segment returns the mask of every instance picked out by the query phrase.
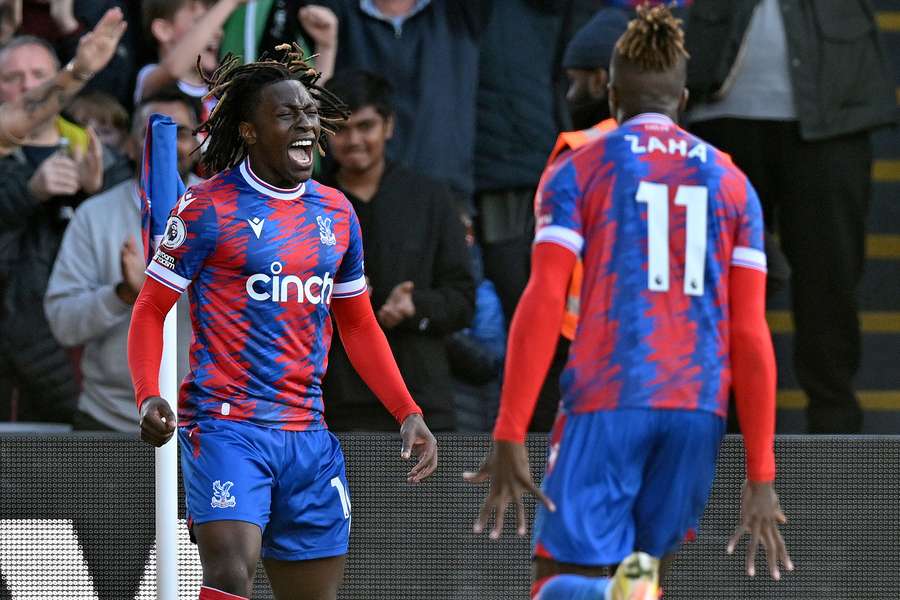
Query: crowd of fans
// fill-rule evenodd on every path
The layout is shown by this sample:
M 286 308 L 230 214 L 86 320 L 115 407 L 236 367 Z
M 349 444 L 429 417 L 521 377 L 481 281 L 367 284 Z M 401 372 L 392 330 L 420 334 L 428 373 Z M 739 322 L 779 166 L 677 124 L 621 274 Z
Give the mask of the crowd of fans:
M 506 328 L 527 281 L 534 226 L 533 196 L 559 132 L 590 127 L 608 118 L 606 87 L 611 49 L 626 26 L 633 2 L 624 0 L 269 0 L 0 0 L 0 421 L 66 423 L 77 429 L 137 432 L 138 421 L 125 354 L 130 311 L 144 277 L 136 177 L 148 115 L 166 113 L 178 124 L 179 171 L 187 183 L 201 179 L 196 129 L 216 106 L 205 80 L 228 51 L 250 60 L 284 42 L 296 43 L 315 58 L 321 84 L 347 102 L 352 114 L 346 126 L 331 139 L 314 177 L 345 192 L 360 216 L 372 302 L 410 390 L 435 430 L 486 430 L 493 423 L 502 373 Z M 894 87 L 868 0 L 828 3 L 797 0 L 697 0 L 676 3 L 687 25 L 691 105 L 684 122 L 699 135 L 730 153 L 758 189 L 772 236 L 768 245 L 771 288 L 790 280 L 796 329 L 795 371 L 810 400 L 808 413 L 811 432 L 860 431 L 861 414 L 852 384 L 861 353 L 855 294 L 863 263 L 865 211 L 869 194 L 870 133 L 895 121 Z M 324 390 L 327 421 L 335 429 L 393 429 L 395 424 L 354 372 L 335 336 Z M 545 431 L 552 422 L 567 342 L 563 336 L 532 427 Z M 180 376 L 186 369 L 190 326 L 182 309 L 179 330 Z M 104 35 L 115 43 L 108 53 L 95 51 Z

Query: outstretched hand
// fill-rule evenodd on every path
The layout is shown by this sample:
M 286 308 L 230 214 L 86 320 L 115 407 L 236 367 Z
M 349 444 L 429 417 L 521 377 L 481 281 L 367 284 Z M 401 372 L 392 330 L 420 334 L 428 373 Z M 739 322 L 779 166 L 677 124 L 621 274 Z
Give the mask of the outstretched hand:
M 91 75 L 104 68 L 112 58 L 120 40 L 127 26 L 121 8 L 110 8 L 103 16 L 91 32 L 87 33 L 80 38 L 74 59 L 74 66 L 78 72 Z
M 755 562 L 758 547 L 762 544 L 772 578 L 777 581 L 782 577 L 778 567 L 779 561 L 787 571 L 792 571 L 794 566 L 788 554 L 784 540 L 778 528 L 778 524 L 784 524 L 788 521 L 781 508 L 772 483 L 746 481 L 743 487 L 741 498 L 741 522 L 728 542 L 727 553 L 732 554 L 743 535 L 749 533 L 751 537 L 746 560 L 746 571 L 749 576 L 754 576 L 756 571 Z
M 481 533 L 487 526 L 493 511 L 495 515 L 495 524 L 489 535 L 490 539 L 498 539 L 502 531 L 506 511 L 510 503 L 515 503 L 517 514 L 517 535 L 524 536 L 527 532 L 527 526 L 523 496 L 525 492 L 530 492 L 552 512 L 556 510 L 555 506 L 534 483 L 531 476 L 527 450 L 524 445 L 506 441 L 495 441 L 492 450 L 485 458 L 477 472 L 463 472 L 463 479 L 470 483 L 481 483 L 490 480 L 490 490 L 483 504 L 473 528 L 474 533 Z
M 298 20 L 302 27 L 312 39 L 316 47 L 316 51 L 334 47 L 337 43 L 337 36 L 339 23 L 336 14 L 330 9 L 322 5 L 309 4 L 300 8 L 298 12 Z
M 412 414 L 405 419 L 400 430 L 402 443 L 401 456 L 404 460 L 408 460 L 414 455 L 418 457 L 418 462 L 407 475 L 407 483 L 419 483 L 434 472 L 438 464 L 437 445 L 436 440 L 425 423 L 421 414 Z
M 140 418 L 141 439 L 154 446 L 159 447 L 165 444 L 174 434 L 176 427 L 176 418 L 166 400 L 158 396 L 152 396 L 145 399 L 141 405 Z

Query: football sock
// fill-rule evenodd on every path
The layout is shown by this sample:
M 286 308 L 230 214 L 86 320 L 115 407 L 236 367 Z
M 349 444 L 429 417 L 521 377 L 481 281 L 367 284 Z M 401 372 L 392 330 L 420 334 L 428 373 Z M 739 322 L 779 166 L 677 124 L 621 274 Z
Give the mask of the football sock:
M 205 586 L 202 586 L 200 590 L 199 600 L 250 600 L 247 598 L 229 593 L 213 588 Z
M 606 596 L 606 590 L 609 582 L 609 578 L 594 578 L 571 574 L 560 574 L 536 581 L 532 586 L 531 600 L 604 600 Z

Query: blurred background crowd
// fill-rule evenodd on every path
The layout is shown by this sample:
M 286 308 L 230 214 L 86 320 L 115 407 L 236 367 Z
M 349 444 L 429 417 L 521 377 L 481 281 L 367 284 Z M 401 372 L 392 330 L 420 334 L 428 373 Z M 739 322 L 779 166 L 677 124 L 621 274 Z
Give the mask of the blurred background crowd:
M 147 118 L 153 112 L 168 114 L 178 125 L 179 172 L 188 184 L 203 178 L 195 129 L 215 106 L 204 81 L 229 51 L 250 61 L 283 41 L 297 43 L 314 58 L 323 85 L 349 104 L 351 119 L 328 143 L 314 177 L 345 192 L 360 216 L 372 302 L 407 383 L 433 430 L 487 431 L 496 414 L 508 325 L 528 278 L 536 186 L 560 133 L 575 130 L 586 140 L 609 115 L 605 95 L 611 53 L 637 1 L 607 0 L 0 0 L 0 419 L 3 429 L 137 431 L 138 419 L 124 350 L 132 305 L 145 277 L 136 182 Z M 900 13 L 865 0 L 684 0 L 675 3 L 687 30 L 691 102 L 682 125 L 732 155 L 759 192 L 767 219 L 770 317 L 778 351 L 782 431 L 823 433 L 900 432 L 900 156 L 896 125 Z M 394 430 L 396 424 L 354 372 L 336 335 L 323 388 L 327 421 L 333 430 Z M 87 70 L 85 38 L 113 7 L 121 10 L 127 28 L 105 64 Z M 559 378 L 572 332 L 564 330 L 532 424 L 537 431 L 549 430 L 559 398 Z M 84 88 L 49 118 L 27 120 L 61 88 L 54 80 Z M 179 371 L 186 372 L 190 324 L 183 309 L 179 325 Z

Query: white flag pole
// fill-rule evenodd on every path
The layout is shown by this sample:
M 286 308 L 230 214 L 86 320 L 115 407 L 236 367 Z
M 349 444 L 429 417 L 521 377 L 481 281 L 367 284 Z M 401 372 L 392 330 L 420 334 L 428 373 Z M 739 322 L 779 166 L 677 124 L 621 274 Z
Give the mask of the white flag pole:
M 255 61 L 257 57 L 256 23 L 257 5 L 256 0 L 249 0 L 245 7 L 244 36 L 244 51 L 243 62 L 246 64 Z
M 165 445 L 156 449 L 155 464 L 156 488 L 156 544 L 157 566 L 156 576 L 158 600 L 178 600 L 178 491 L 177 483 L 178 443 L 177 432 Z M 160 370 L 160 389 L 162 397 L 168 401 L 173 413 L 177 415 L 177 396 L 178 392 L 177 369 L 177 304 L 167 314 L 164 325 L 163 352 Z

